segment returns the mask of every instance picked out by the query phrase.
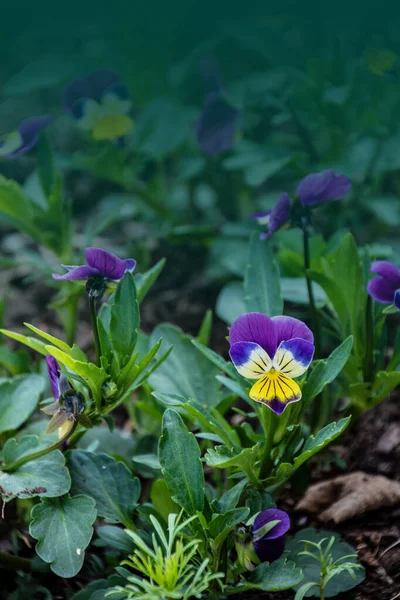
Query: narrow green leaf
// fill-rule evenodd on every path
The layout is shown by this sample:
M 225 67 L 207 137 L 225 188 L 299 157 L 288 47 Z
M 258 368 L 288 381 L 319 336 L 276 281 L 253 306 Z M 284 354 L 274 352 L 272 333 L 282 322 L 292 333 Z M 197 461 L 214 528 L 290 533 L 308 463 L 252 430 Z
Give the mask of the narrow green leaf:
M 79 572 L 83 564 L 86 549 L 93 535 L 93 524 L 97 515 L 95 508 L 95 503 L 93 499 L 83 495 L 72 497 L 68 495 L 60 499 L 46 499 L 32 509 L 31 515 L 33 519 L 29 528 L 31 536 L 38 540 L 36 551 L 42 560 L 50 564 L 51 570 L 60 577 L 68 578 L 73 577 Z
M 139 321 L 140 321 L 139 308 L 134 279 L 132 273 L 126 273 L 124 277 L 119 283 L 114 296 L 114 301 L 111 310 L 110 333 L 114 350 L 118 353 L 122 367 L 128 362 L 135 348 L 138 335 Z
M 209 343 L 211 336 L 213 321 L 213 315 L 212 310 L 208 310 L 205 315 L 202 322 L 199 332 L 197 336 L 197 341 L 207 346 Z
M 197 341 L 198 340 L 193 339 L 192 344 L 213 364 L 221 370 L 232 377 L 236 379 L 236 370 L 230 362 L 226 361 L 218 354 Z
M 8 337 L 17 341 L 25 345 L 39 353 L 45 356 L 48 352 L 46 350 L 46 344 L 35 338 L 26 336 L 18 333 L 3 329 L 1 329 L 0 332 Z
M 146 272 L 142 274 L 137 274 L 133 277 L 136 285 L 137 295 L 137 299 L 140 304 L 148 292 L 154 284 L 158 278 L 164 267 L 166 262 L 165 257 L 159 261 L 150 269 Z
M 249 262 L 246 268 L 244 283 L 245 303 L 247 312 L 259 312 L 271 316 L 283 314 L 283 302 L 280 289 L 280 281 L 279 270 L 270 246 L 268 242 L 259 239 L 259 234 L 255 231 L 250 238 Z
M 183 508 L 188 514 L 193 515 L 198 511 L 202 512 L 204 505 L 204 477 L 202 465 L 200 458 L 200 449 L 195 437 L 186 427 L 182 419 L 177 412 L 171 409 L 167 409 L 163 416 L 162 433 L 159 444 L 159 459 L 162 466 L 162 472 L 173 500 Z
M 225 533 L 226 530 L 230 531 L 230 530 L 241 522 L 246 520 L 249 515 L 249 508 L 235 508 L 228 511 L 223 514 L 218 515 L 213 518 L 209 524 L 208 529 L 210 536 L 215 539 L 222 533 Z
M 105 454 L 97 454 L 90 452 L 78 450 L 73 450 L 68 455 L 72 484 L 71 489 L 73 494 L 85 494 L 95 500 L 98 516 L 103 517 L 107 523 L 121 523 L 128 527 L 132 524 L 133 515 L 140 493 L 140 483 L 138 478 L 134 478 L 124 463 L 115 461 L 112 457 Z

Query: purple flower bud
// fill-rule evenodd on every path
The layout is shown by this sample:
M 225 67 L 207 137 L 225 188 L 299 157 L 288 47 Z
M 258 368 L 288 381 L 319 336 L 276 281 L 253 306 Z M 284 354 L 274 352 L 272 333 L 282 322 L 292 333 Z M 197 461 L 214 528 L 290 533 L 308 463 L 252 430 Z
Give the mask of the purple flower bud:
M 54 357 L 50 355 L 46 355 L 46 360 L 47 368 L 51 386 L 54 399 L 58 400 L 60 396 L 60 381 L 61 371 L 59 365 L 57 361 Z
M 63 275 L 53 274 L 53 278 L 57 280 L 76 280 L 84 281 L 90 278 L 95 277 L 102 278 L 109 282 L 116 282 L 121 280 L 127 271 L 132 272 L 136 265 L 136 261 L 133 259 L 122 260 L 110 252 L 97 248 L 85 248 L 86 265 L 78 266 L 72 266 L 62 265 L 67 269 L 67 273 Z
M 28 152 L 38 143 L 40 131 L 46 127 L 53 120 L 53 116 L 49 115 L 41 115 L 43 116 L 32 117 L 22 121 L 16 130 L 4 135 L 0 140 L 0 157 L 3 157 L 7 159 L 13 159 Z
M 267 224 L 268 232 L 260 234 L 260 240 L 268 239 L 276 231 L 288 221 L 290 215 L 292 203 L 287 193 L 281 193 L 278 200 L 272 209 L 267 211 L 253 214 L 251 218 L 257 219 L 260 224 Z
M 343 198 L 351 189 L 352 185 L 350 179 L 343 175 L 337 175 L 332 168 L 318 173 L 314 173 L 307 176 L 300 182 L 297 189 L 297 193 L 303 206 L 314 206 L 332 200 L 338 200 Z
M 393 304 L 400 309 L 400 269 L 388 261 L 374 261 L 371 265 L 370 271 L 379 275 L 379 276 L 369 281 L 367 288 L 369 295 L 378 302 L 384 304 Z
M 262 562 L 271 562 L 278 559 L 283 553 L 285 546 L 285 535 L 290 527 L 290 520 L 287 513 L 275 508 L 261 511 L 256 518 L 253 525 L 253 545 L 258 558 Z M 272 528 L 268 528 L 268 525 L 278 521 Z M 263 529 L 267 532 L 263 536 Z

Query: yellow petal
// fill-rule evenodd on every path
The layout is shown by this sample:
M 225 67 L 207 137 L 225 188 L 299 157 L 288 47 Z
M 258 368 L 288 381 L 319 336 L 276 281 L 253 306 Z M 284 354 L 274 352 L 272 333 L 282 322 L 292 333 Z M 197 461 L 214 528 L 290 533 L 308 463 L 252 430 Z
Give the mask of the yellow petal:
M 298 384 L 288 376 L 278 371 L 272 370 L 267 373 L 254 384 L 250 391 L 250 398 L 256 401 L 267 405 L 277 414 L 281 414 L 289 403 L 301 400 L 301 390 Z
M 110 140 L 124 136 L 133 128 L 134 124 L 133 120 L 128 115 L 103 115 L 96 124 L 92 132 L 93 138 L 96 140 Z
M 62 439 L 64 436 L 68 435 L 67 434 L 71 429 L 73 425 L 73 419 L 69 419 L 65 421 L 65 422 L 58 430 L 58 435 L 59 439 Z

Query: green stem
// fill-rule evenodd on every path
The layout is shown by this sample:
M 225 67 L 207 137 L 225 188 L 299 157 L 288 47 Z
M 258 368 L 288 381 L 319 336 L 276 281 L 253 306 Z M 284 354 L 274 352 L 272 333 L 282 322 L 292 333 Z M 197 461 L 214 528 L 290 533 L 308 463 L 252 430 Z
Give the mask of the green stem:
M 265 438 L 264 447 L 261 460 L 260 472 L 259 476 L 260 480 L 262 480 L 268 477 L 270 473 L 272 467 L 272 463 L 271 452 L 273 445 L 274 434 L 275 416 L 271 409 L 263 405 L 261 414 L 262 416 L 262 424 L 264 431 Z
M 59 440 L 51 445 L 41 450 L 31 454 L 24 456 L 17 460 L 9 464 L 0 465 L 0 471 L 10 472 L 15 470 L 26 463 L 39 458 L 57 449 L 71 436 L 75 429 L 78 423 L 78 421 L 74 418 L 73 424 L 71 429 Z
M 366 348 L 365 352 L 364 373 L 364 382 L 373 382 L 374 378 L 374 362 L 373 358 L 374 344 L 374 326 L 373 303 L 372 299 L 369 295 L 367 300 L 366 315 Z
M 95 350 L 96 361 L 96 365 L 100 367 L 101 348 L 100 339 L 98 330 L 97 315 L 97 298 L 96 294 L 89 292 L 89 311 L 93 334 Z
M 320 335 L 319 322 L 311 279 L 310 278 L 308 272 L 310 268 L 310 253 L 309 234 L 307 224 L 303 224 L 302 230 L 303 232 L 304 267 L 310 306 L 313 331 L 314 332 L 316 355 L 320 357 Z
M 5 552 L 0 552 L 0 567 L 11 570 L 15 570 L 30 571 L 31 569 L 31 560 L 26 558 L 19 557 Z

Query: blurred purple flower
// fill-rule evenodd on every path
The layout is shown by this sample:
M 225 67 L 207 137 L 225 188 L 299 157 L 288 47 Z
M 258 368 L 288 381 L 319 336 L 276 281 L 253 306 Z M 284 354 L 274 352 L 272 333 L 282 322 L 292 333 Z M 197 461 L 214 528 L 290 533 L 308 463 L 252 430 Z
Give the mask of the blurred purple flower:
M 34 147 L 39 142 L 39 132 L 43 129 L 53 120 L 53 116 L 49 115 L 43 115 L 41 116 L 33 117 L 23 120 L 17 129 L 5 135 L 0 138 L 0 157 L 11 159 L 15 158 L 26 153 Z
M 128 116 L 131 106 L 127 87 L 116 74 L 107 70 L 98 70 L 84 77 L 72 81 L 65 90 L 63 102 L 64 110 L 76 119 L 82 129 L 91 132 L 95 140 L 113 140 L 124 136 L 131 130 L 134 124 L 132 119 Z
M 300 182 L 297 189 L 297 193 L 303 206 L 314 206 L 332 200 L 338 200 L 343 198 L 351 189 L 352 185 L 350 179 L 344 175 L 337 175 L 332 168 L 318 173 L 314 173 L 307 176 Z
M 262 562 L 271 562 L 278 559 L 283 553 L 285 546 L 285 535 L 290 527 L 290 520 L 288 514 L 280 509 L 272 508 L 263 511 L 258 514 L 253 525 L 253 545 L 258 558 Z M 270 530 L 268 527 L 273 521 L 279 521 Z M 267 530 L 265 533 L 263 530 Z
M 197 142 L 205 153 L 212 155 L 217 155 L 226 150 L 230 149 L 233 144 L 238 120 L 239 112 L 229 104 L 219 92 L 213 92 L 207 95 L 205 106 L 197 122 L 196 131 Z
M 270 210 L 253 214 L 251 217 L 258 220 L 259 224 L 263 225 L 267 225 L 268 231 L 265 233 L 260 234 L 260 239 L 264 240 L 268 238 L 283 225 L 288 221 L 290 214 L 292 204 L 288 194 L 286 193 L 282 193 L 273 208 Z
M 110 282 L 116 282 L 122 279 L 127 271 L 132 272 L 137 262 L 133 259 L 122 260 L 110 252 L 97 248 L 86 248 L 85 251 L 86 264 L 81 266 L 72 266 L 62 265 L 67 269 L 67 273 L 63 275 L 53 274 L 53 278 L 57 280 L 86 280 L 93 277 L 98 277 Z
M 374 261 L 371 265 L 370 271 L 379 275 L 379 276 L 369 281 L 367 289 L 370 296 L 379 303 L 388 304 L 393 304 L 400 310 L 400 269 L 388 261 Z

